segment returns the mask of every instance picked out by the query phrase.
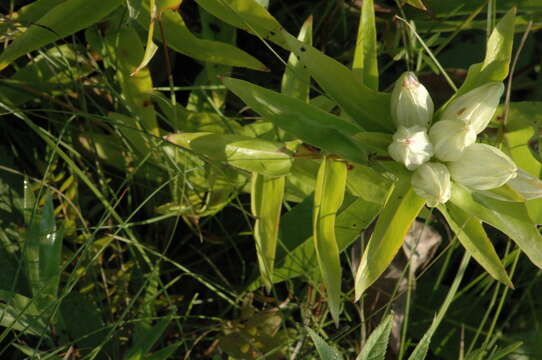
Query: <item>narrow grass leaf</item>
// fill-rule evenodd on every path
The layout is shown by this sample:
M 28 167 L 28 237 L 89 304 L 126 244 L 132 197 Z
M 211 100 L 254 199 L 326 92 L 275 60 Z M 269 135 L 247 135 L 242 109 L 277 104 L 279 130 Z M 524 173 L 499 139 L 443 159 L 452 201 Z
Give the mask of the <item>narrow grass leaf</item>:
M 339 351 L 334 347 L 330 345 L 321 337 L 314 331 L 306 326 L 306 329 L 314 344 L 321 360 L 341 360 L 344 358 Z
M 21 35 L 10 44 L 0 55 L 0 71 L 6 67 L 14 60 L 41 47 L 63 38 L 88 27 L 101 20 L 119 6 L 123 2 L 119 0 L 100 1 L 98 2 L 83 0 L 69 0 L 61 3 L 52 8 L 40 18 Z
M 158 50 L 158 46 L 154 43 L 153 39 L 154 33 L 155 23 L 157 20 L 157 15 L 158 11 L 154 0 L 149 0 L 150 16 L 147 39 L 145 50 L 143 57 L 140 63 L 136 68 L 130 75 L 133 76 L 139 72 L 143 68 L 147 66 L 154 56 L 157 50 Z
M 536 226 L 530 218 L 524 203 L 507 202 L 489 198 L 472 192 L 458 184 L 453 184 L 451 201 L 455 205 L 470 215 L 477 217 L 508 235 L 520 248 L 537 267 L 542 268 L 542 238 Z
M 373 0 L 364 0 L 360 15 L 360 21 L 359 25 L 352 69 L 356 73 L 358 73 L 364 85 L 373 90 L 378 90 L 379 82 L 377 53 L 377 40 L 375 18 L 374 4 Z
M 294 53 L 290 53 L 288 60 L 288 63 L 282 78 L 281 91 L 282 94 L 299 99 L 305 102 L 309 102 L 310 85 L 310 75 L 299 61 L 297 57 Z M 312 43 L 313 29 L 312 31 L 313 23 L 313 19 L 311 15 L 304 23 L 298 35 L 298 39 L 302 42 L 311 45 Z
M 356 74 L 345 66 L 311 46 L 300 41 L 284 31 L 283 33 L 291 51 L 296 54 L 300 62 L 305 66 L 310 74 L 318 83 L 329 97 L 338 104 L 351 119 L 365 130 L 372 131 L 392 132 L 394 128 L 390 113 L 390 94 L 378 92 L 364 85 Z
M 286 149 L 285 144 L 256 138 L 252 138 L 239 135 L 219 134 L 203 132 L 199 133 L 179 133 L 166 136 L 165 139 L 175 144 L 186 148 L 192 150 L 198 154 L 206 156 L 211 160 L 224 162 L 232 166 L 245 170 L 271 176 L 280 176 L 288 174 L 293 162 L 293 157 Z
M 328 157 L 325 157 L 322 161 L 319 169 L 315 188 L 313 218 L 313 239 L 319 266 L 326 290 L 328 303 L 331 314 L 337 327 L 339 323 L 342 271 L 340 261 L 339 250 L 336 238 L 335 229 L 336 215 L 343 202 L 346 189 L 347 170 L 347 166 L 345 162 Z
M 125 360 L 140 360 L 146 358 L 152 348 L 155 344 L 163 335 L 172 320 L 172 316 L 170 315 L 160 319 L 154 326 L 143 325 L 137 326 L 134 334 L 132 346 L 128 349 L 126 354 L 124 357 Z
M 356 360 L 384 360 L 388 346 L 389 339 L 392 327 L 392 323 L 393 315 L 387 315 L 381 322 L 376 329 L 374 329 L 369 337 L 366 342 Z
M 465 252 L 457 273 L 445 299 L 433 321 L 429 328 L 426 332 L 409 357 L 408 360 L 424 360 L 428 351 L 431 339 L 433 335 L 444 318 L 445 315 L 456 294 L 466 269 L 470 259 L 470 253 Z
M 410 226 L 425 204 L 425 200 L 417 195 L 410 186 L 410 176 L 403 172 L 400 180 L 376 223 L 375 229 L 370 239 L 362 257 L 355 279 L 355 299 L 359 300 L 361 296 L 370 285 L 381 275 L 391 262 L 401 246 Z
M 451 202 L 445 206 L 439 206 L 439 210 L 444 216 L 461 243 L 465 248 L 484 269 L 493 277 L 507 286 L 513 288 L 513 285 L 505 269 L 483 227 L 479 219 L 466 213 Z
M 259 266 L 262 280 L 265 285 L 268 292 L 271 290 L 275 257 L 278 239 L 279 224 L 285 185 L 285 177 L 271 177 L 254 173 L 252 179 L 251 204 L 252 214 L 255 218 L 254 233 Z
M 351 135 L 361 131 L 358 127 L 322 110 L 297 99 L 274 92 L 242 80 L 230 78 L 223 79 L 225 85 L 255 111 L 287 132 L 310 144 L 321 148 L 332 154 L 336 154 L 350 161 L 361 163 L 366 162 L 366 152 L 361 145 L 351 139 Z

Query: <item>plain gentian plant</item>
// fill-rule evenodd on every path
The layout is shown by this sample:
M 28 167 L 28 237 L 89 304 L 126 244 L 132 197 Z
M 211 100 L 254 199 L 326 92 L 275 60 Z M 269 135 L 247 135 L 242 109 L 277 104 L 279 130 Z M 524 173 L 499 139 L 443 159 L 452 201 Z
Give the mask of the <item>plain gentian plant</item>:
M 477 135 L 487 127 L 496 110 L 504 90 L 503 84 L 499 82 L 491 82 L 470 91 L 451 102 L 441 115 L 440 120 L 431 125 L 434 112 L 434 105 L 426 88 L 421 84 L 413 73 L 407 72 L 398 79 L 392 93 L 391 115 L 397 127 L 392 143 L 388 146 L 388 152 L 394 160 L 404 164 L 407 169 L 413 171 L 411 183 L 415 192 L 426 200 L 428 206 L 433 207 L 447 202 L 451 196 L 451 180 L 475 190 L 489 190 L 500 187 L 518 176 L 518 167 L 507 155 L 497 148 L 489 145 L 476 143 Z M 522 176 L 525 180 L 520 184 L 525 187 L 534 180 L 522 172 Z M 513 181 L 512 186 L 520 183 Z

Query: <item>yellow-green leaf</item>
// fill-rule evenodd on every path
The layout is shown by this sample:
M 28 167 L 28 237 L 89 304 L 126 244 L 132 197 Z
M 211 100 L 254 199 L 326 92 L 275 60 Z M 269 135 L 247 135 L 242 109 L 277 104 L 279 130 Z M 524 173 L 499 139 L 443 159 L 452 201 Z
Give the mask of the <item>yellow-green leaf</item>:
M 364 0 L 361 11 L 353 64 L 352 68 L 354 72 L 359 74 L 363 84 L 369 88 L 374 90 L 378 90 L 378 77 L 377 44 L 374 5 L 373 0 Z
M 399 251 L 410 226 L 423 207 L 425 203 L 424 199 L 415 194 L 410 184 L 410 176 L 405 172 L 400 172 L 400 179 L 389 200 L 377 221 L 375 228 L 362 257 L 355 279 L 355 300 L 359 300 L 362 295 L 369 286 L 381 275 L 391 262 L 398 251 Z
M 439 211 L 445 216 L 446 220 L 454 232 L 461 243 L 465 248 L 490 275 L 507 286 L 514 287 L 505 269 L 483 227 L 480 220 L 476 217 L 469 215 L 452 203 L 449 203 L 444 206 L 439 206 Z
M 342 273 L 340 262 L 339 250 L 335 233 L 335 222 L 338 211 L 343 202 L 346 188 L 347 170 L 347 166 L 345 162 L 328 157 L 325 157 L 322 161 L 318 174 L 315 188 L 313 218 L 313 239 L 316 251 L 319 266 L 326 289 L 328 305 L 332 316 L 337 326 L 339 322 Z
M 310 85 L 310 75 L 302 66 L 295 54 L 291 53 L 282 79 L 281 93 L 307 102 L 309 101 Z M 307 44 L 312 44 L 312 29 L 313 21 L 312 16 L 306 20 L 301 29 L 298 36 L 299 40 Z
M 264 175 L 273 176 L 280 176 L 288 174 L 293 162 L 293 157 L 287 150 L 283 143 L 236 135 L 200 132 L 198 133 L 179 133 L 166 136 L 166 140 L 205 156 L 214 161 L 223 161 L 232 166 L 252 172 L 256 172 Z
M 257 173 L 253 173 L 252 181 L 251 202 L 252 213 L 255 219 L 254 234 L 259 266 L 262 280 L 266 287 L 268 292 L 271 290 L 274 265 L 278 237 L 279 223 L 285 184 L 285 177 L 271 177 L 263 175 Z

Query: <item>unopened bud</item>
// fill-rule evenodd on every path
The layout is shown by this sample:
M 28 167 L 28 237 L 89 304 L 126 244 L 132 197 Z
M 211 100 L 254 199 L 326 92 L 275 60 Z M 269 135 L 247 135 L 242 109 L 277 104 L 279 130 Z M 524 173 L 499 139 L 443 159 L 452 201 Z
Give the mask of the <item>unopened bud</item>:
M 420 126 L 406 127 L 401 126 L 393 136 L 393 142 L 388 147 L 389 155 L 395 160 L 404 164 L 409 170 L 413 170 L 430 159 L 433 154 L 432 146 L 427 135 L 425 128 Z
M 445 203 L 451 198 L 451 185 L 450 174 L 446 166 L 440 163 L 429 162 L 422 165 L 415 170 L 411 179 L 411 184 L 415 192 L 426 200 L 427 206 L 432 207 Z
M 391 116 L 397 127 L 403 126 L 407 127 L 418 126 L 427 127 L 431 120 L 434 112 L 434 106 L 431 98 L 427 90 L 418 80 L 415 74 L 411 72 L 405 72 L 396 82 L 392 93 L 391 102 Z
M 442 120 L 460 120 L 470 125 L 477 135 L 486 128 L 495 113 L 501 97 L 504 91 L 504 85 L 499 82 L 491 82 L 476 88 L 457 98 L 446 108 L 441 117 Z
M 455 161 L 459 159 L 466 148 L 476 142 L 476 134 L 472 129 L 470 125 L 458 120 L 441 120 L 432 126 L 429 132 L 429 137 L 433 147 L 435 157 L 442 161 Z
M 517 176 L 517 166 L 508 156 L 498 149 L 489 145 L 475 143 L 464 150 L 463 154 L 460 159 L 449 163 L 448 166 L 453 180 L 476 190 L 489 190 L 501 186 L 510 180 Z

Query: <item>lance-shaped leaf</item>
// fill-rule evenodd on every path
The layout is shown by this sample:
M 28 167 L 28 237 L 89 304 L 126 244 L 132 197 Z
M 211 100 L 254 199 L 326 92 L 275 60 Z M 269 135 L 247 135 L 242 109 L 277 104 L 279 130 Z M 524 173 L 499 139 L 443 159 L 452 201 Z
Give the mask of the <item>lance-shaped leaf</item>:
M 452 203 L 439 206 L 439 209 L 463 246 L 491 276 L 509 287 L 514 287 L 490 240 L 487 235 L 479 219 L 466 213 Z
M 378 90 L 379 82 L 378 78 L 377 43 L 374 4 L 373 0 L 364 0 L 362 6 L 355 50 L 353 64 L 352 68 L 354 72 L 359 74 L 364 85 L 373 90 Z
M 123 2 L 119 0 L 99 1 L 75 0 L 70 0 L 61 3 L 52 8 L 12 43 L 0 54 L 0 71 L 8 66 L 11 62 L 20 57 L 43 46 L 63 38 L 90 26 L 104 18 Z
M 314 344 L 319 355 L 320 360 L 343 360 L 343 356 L 339 350 L 333 346 L 329 344 L 313 330 L 307 327 L 306 329 L 312 340 Z
M 343 203 L 346 187 L 347 171 L 347 167 L 346 163 L 326 156 L 322 161 L 318 174 L 315 188 L 313 218 L 313 238 L 320 270 L 326 288 L 328 305 L 332 316 L 337 326 L 339 322 L 342 273 L 342 269 L 340 264 L 339 249 L 337 243 L 335 232 L 335 224 L 337 212 Z
M 350 161 L 362 163 L 366 161 L 366 150 L 357 142 L 352 140 L 351 136 L 361 131 L 358 127 L 340 118 L 297 99 L 274 92 L 242 80 L 226 78 L 222 80 L 226 86 L 254 110 L 266 119 L 293 135 L 310 144 L 321 148 L 332 154 L 336 154 Z
M 294 53 L 290 53 L 287 65 L 282 79 L 281 88 L 281 93 L 285 95 L 299 99 L 305 102 L 309 102 L 310 85 L 310 74 L 303 67 Z M 311 15 L 304 23 L 299 33 L 298 38 L 301 41 L 307 44 L 312 44 L 312 32 L 313 19 Z
M 492 32 L 488 40 L 486 48 L 486 53 L 483 62 L 471 65 L 469 68 L 466 79 L 460 88 L 454 96 L 448 103 L 456 97 L 484 84 L 490 82 L 499 82 L 504 80 L 508 75 L 512 54 L 513 43 L 515 30 L 515 21 L 516 9 L 512 7 L 498 23 Z
M 203 155 L 214 161 L 222 161 L 232 166 L 252 172 L 256 172 L 264 175 L 273 176 L 279 176 L 288 174 L 293 162 L 293 157 L 286 149 L 285 144 L 261 139 L 247 137 L 239 135 L 219 134 L 204 132 L 196 133 L 179 133 L 166 136 L 165 139 L 175 144 L 191 150 L 198 154 Z
M 278 21 L 260 4 L 254 0 L 196 0 L 197 3 L 208 12 L 225 22 L 240 29 L 247 31 L 263 39 L 272 41 L 285 48 L 288 48 L 281 34 L 282 27 Z
M 386 206 L 378 218 L 375 228 L 362 257 L 355 279 L 355 300 L 359 300 L 364 291 L 383 273 L 401 247 L 410 226 L 425 204 L 425 200 L 416 194 L 410 185 L 410 175 L 403 170 L 400 174 L 400 179 Z
M 362 83 L 357 74 L 331 57 L 304 43 L 287 33 L 283 32 L 284 37 L 287 41 L 291 51 L 296 54 L 300 61 L 307 69 L 310 74 L 318 83 L 329 97 L 338 104 L 353 121 L 368 131 L 375 131 L 392 132 L 394 128 L 391 118 L 390 109 L 390 94 L 378 92 L 369 88 Z
M 455 205 L 470 215 L 475 216 L 503 232 L 511 238 L 538 268 L 542 268 L 542 238 L 536 226 L 530 219 L 524 203 L 500 201 L 470 191 L 466 188 L 458 184 L 453 184 L 451 201 Z
M 199 60 L 209 62 L 242 67 L 263 71 L 268 69 L 261 62 L 247 53 L 234 46 L 222 42 L 200 39 L 190 32 L 181 16 L 178 12 L 167 9 L 161 13 L 160 20 L 168 46 L 175 51 Z M 151 14 L 147 2 L 143 1 L 142 11 L 138 19 L 139 23 L 148 29 L 151 24 Z M 154 38 L 158 41 L 163 42 L 159 32 L 154 31 Z
M 263 175 L 257 173 L 253 173 L 252 181 L 251 200 L 251 206 L 252 214 L 256 220 L 254 227 L 254 237 L 256 245 L 259 266 L 262 280 L 266 287 L 268 292 L 271 290 L 272 280 L 278 237 L 280 215 L 284 193 L 285 183 L 285 177 L 271 177 Z

